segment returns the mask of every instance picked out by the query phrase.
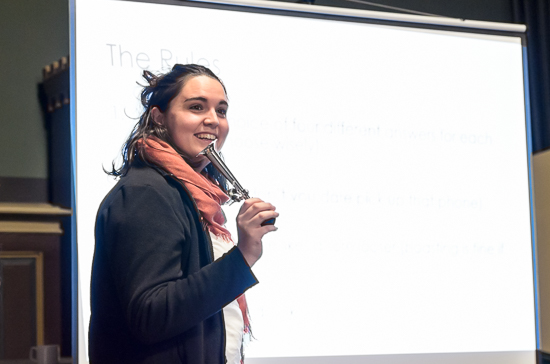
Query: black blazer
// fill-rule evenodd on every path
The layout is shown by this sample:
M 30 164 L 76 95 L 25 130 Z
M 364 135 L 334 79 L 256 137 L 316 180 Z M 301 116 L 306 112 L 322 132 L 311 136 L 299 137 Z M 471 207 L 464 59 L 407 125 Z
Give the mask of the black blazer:
M 89 351 L 91 364 L 118 363 L 157 363 L 161 364 L 184 363 L 225 363 L 225 335 L 222 308 L 258 282 L 239 250 L 234 248 L 214 263 L 210 237 L 203 227 L 194 201 L 185 187 L 173 176 L 137 162 L 104 199 L 98 211 L 95 230 L 96 242 L 92 272 L 91 295 L 91 318 L 89 332 Z

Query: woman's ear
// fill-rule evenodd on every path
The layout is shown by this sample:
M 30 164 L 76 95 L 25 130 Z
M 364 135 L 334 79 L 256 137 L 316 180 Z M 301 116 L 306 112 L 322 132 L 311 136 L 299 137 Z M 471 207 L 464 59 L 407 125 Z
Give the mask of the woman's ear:
M 153 123 L 157 125 L 163 125 L 164 123 L 164 116 L 162 112 L 157 108 L 159 107 L 153 107 L 151 110 L 151 116 L 153 120 Z

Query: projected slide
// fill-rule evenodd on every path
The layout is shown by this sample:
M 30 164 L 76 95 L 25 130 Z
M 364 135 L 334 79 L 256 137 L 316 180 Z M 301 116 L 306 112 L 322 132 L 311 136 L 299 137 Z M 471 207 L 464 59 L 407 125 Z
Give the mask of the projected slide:
M 522 47 L 519 38 L 458 33 L 179 6 L 111 1 L 77 2 L 77 216 L 80 287 L 83 305 L 83 330 L 87 332 L 90 270 L 94 244 L 93 229 L 98 206 L 115 181 L 103 173 L 119 155 L 120 148 L 140 114 L 139 95 L 142 69 L 161 73 L 177 63 L 197 63 L 210 67 L 224 82 L 228 91 L 230 133 L 222 151 L 231 170 L 250 194 L 272 202 L 279 210 L 278 231 L 265 236 L 263 257 L 252 269 L 261 283 L 247 292 L 254 338 L 245 348 L 251 363 L 263 362 L 259 358 L 292 358 L 409 354 L 535 351 L 536 344 L 529 192 L 529 174 L 523 84 Z M 226 208 L 229 228 L 236 237 L 234 219 L 239 205 Z

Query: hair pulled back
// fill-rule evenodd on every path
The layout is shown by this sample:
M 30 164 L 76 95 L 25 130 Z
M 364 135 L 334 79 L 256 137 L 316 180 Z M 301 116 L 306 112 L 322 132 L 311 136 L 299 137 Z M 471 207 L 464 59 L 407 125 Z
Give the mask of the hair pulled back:
M 138 142 L 143 139 L 145 141 L 150 136 L 154 136 L 170 144 L 175 150 L 179 152 L 177 147 L 172 142 L 167 130 L 164 126 L 154 122 L 151 113 L 152 108 L 157 107 L 161 112 L 165 113 L 171 102 L 180 92 L 188 80 L 193 77 L 200 76 L 206 76 L 217 80 L 222 86 L 226 94 L 226 89 L 222 82 L 209 68 L 196 64 L 175 64 L 171 71 L 164 74 L 156 75 L 147 70 L 143 71 L 143 77 L 147 82 L 141 93 L 141 102 L 144 108 L 143 112 L 128 138 L 121 149 L 122 159 L 122 164 L 118 169 L 113 162 L 111 171 L 107 173 L 118 178 L 126 175 L 131 165 L 137 156 L 146 163 L 145 148 L 138 147 Z M 205 169 L 206 174 L 212 179 L 220 184 L 220 186 L 225 191 L 226 183 L 225 179 L 209 164 Z

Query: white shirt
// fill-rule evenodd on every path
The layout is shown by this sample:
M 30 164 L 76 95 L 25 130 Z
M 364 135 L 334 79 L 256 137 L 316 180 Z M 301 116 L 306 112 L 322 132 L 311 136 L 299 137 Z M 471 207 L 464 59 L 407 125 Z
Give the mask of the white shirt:
M 241 347 L 243 338 L 244 326 L 243 314 L 236 299 L 225 306 L 223 309 L 224 320 L 226 336 L 226 345 L 225 356 L 228 364 L 239 364 L 241 361 Z M 228 242 L 210 232 L 214 255 L 214 260 L 218 260 L 221 256 L 234 247 L 233 242 Z

